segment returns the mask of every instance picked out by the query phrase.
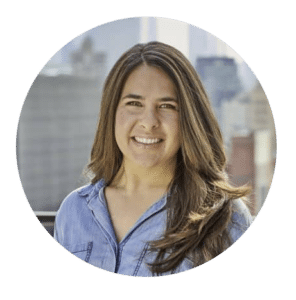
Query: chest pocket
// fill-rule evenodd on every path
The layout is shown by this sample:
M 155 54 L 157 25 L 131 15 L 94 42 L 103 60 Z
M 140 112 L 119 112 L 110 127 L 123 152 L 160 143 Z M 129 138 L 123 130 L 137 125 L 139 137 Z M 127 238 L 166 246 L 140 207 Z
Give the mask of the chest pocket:
M 88 243 L 72 245 L 64 246 L 65 248 L 77 257 L 87 262 L 89 262 L 89 261 L 93 247 L 93 242 L 88 242 Z

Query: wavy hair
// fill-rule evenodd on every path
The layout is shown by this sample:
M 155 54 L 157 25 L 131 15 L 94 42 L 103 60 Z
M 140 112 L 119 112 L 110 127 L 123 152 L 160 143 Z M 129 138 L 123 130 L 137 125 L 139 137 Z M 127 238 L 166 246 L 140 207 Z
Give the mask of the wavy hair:
M 92 174 L 92 184 L 103 178 L 108 186 L 121 168 L 123 157 L 117 145 L 115 138 L 115 115 L 124 85 L 133 70 L 143 64 L 160 68 L 170 77 L 176 88 L 179 105 L 179 118 L 181 135 L 181 147 L 177 154 L 177 163 L 175 175 L 169 187 L 167 203 L 167 220 L 166 229 L 161 239 L 150 242 L 150 251 L 157 253 L 154 262 L 149 264 L 152 274 L 173 273 L 186 257 L 191 259 L 196 267 L 218 255 L 230 246 L 231 242 L 228 231 L 228 227 L 232 214 L 232 200 L 246 196 L 251 190 L 247 187 L 236 188 L 230 185 L 225 171 L 226 161 L 222 136 L 205 90 L 198 75 L 192 65 L 180 51 L 168 45 L 158 42 L 151 42 L 146 44 L 137 44 L 122 55 L 111 70 L 105 82 L 103 90 L 99 120 L 97 129 L 91 153 L 91 160 L 86 169 Z

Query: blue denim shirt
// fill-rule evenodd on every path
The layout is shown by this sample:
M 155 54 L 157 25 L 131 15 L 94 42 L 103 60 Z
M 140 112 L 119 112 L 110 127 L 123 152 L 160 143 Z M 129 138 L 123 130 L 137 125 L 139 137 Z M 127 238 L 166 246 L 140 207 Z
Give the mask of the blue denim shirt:
M 102 180 L 93 185 L 91 184 L 74 191 L 65 198 L 56 216 L 54 238 L 63 246 L 74 255 L 95 266 L 113 272 L 127 275 L 140 276 L 153 276 L 146 263 L 154 261 L 155 254 L 151 254 L 148 250 L 148 246 L 150 241 L 159 239 L 164 232 L 166 225 L 166 210 L 164 209 L 166 202 L 166 196 L 155 203 L 144 213 L 127 233 L 123 239 L 118 244 L 108 210 L 104 194 L 105 182 Z M 233 243 L 242 235 L 252 222 L 252 218 L 245 204 L 240 200 L 235 200 L 235 208 L 230 225 L 230 235 Z M 184 260 L 175 272 L 180 272 L 193 268 L 193 263 L 189 258 L 185 258 Z

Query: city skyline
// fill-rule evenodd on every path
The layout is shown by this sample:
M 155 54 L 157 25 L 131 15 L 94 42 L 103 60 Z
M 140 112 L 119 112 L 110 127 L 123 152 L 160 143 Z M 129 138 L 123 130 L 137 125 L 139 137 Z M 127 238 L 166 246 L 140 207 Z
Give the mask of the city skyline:
M 103 52 L 107 54 L 106 63 L 106 72 L 108 73 L 115 62 L 121 55 L 125 51 L 139 42 L 144 43 L 155 40 L 167 43 L 177 48 L 190 60 L 191 64 L 195 66 L 197 58 L 215 56 L 233 58 L 238 65 L 238 72 L 241 78 L 244 88 L 248 90 L 255 86 L 256 81 L 256 77 L 245 61 L 230 47 L 218 38 L 206 31 L 195 26 L 182 22 L 164 18 L 144 17 L 140 18 L 133 18 L 120 20 L 95 27 L 83 33 L 67 43 L 64 47 L 57 51 L 40 72 L 42 73 L 53 74 L 61 74 L 69 72 L 69 66 L 71 62 L 71 53 L 80 48 L 84 40 L 88 37 L 92 39 L 94 49 L 99 52 Z

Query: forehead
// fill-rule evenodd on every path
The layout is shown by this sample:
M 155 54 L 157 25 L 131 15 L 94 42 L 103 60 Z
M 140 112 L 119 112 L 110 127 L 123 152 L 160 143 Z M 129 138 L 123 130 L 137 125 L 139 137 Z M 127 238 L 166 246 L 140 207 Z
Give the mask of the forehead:
M 161 69 L 157 67 L 145 65 L 143 64 L 135 69 L 128 77 L 123 88 L 122 96 L 127 93 L 134 93 L 142 95 L 142 93 L 147 94 L 152 94 L 157 93 L 166 94 L 166 96 L 176 96 L 176 89 L 174 84 L 170 77 Z

